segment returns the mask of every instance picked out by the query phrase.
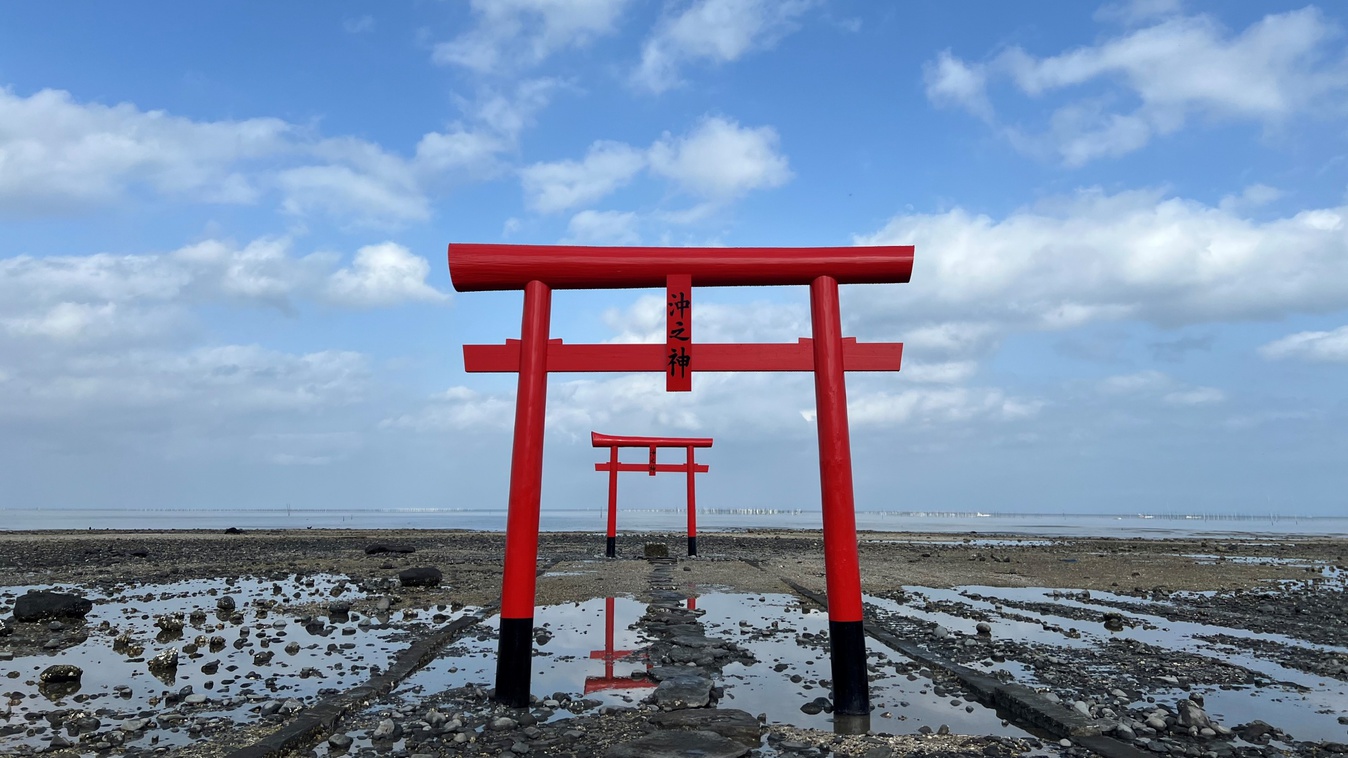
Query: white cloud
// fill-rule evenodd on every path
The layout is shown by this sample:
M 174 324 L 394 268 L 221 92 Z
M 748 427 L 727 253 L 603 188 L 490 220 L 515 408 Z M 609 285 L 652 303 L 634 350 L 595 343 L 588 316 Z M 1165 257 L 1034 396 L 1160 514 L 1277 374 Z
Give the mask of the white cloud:
M 907 424 L 930 425 L 984 421 L 1015 421 L 1035 416 L 1045 404 L 1041 401 L 1014 398 L 997 389 L 959 387 L 940 389 L 914 389 L 895 393 L 879 392 L 862 394 L 849 398 L 848 407 L 849 422 L 859 427 Z M 815 419 L 815 410 L 802 411 L 802 416 L 811 421 Z
M 568 223 L 567 244 L 594 245 L 632 245 L 640 242 L 639 221 L 637 214 L 629 212 L 585 210 L 575 214 Z
M 367 14 L 354 18 L 346 18 L 343 22 L 343 27 L 346 32 L 352 34 L 363 34 L 373 31 L 375 24 L 373 17 Z
M 415 301 L 440 302 L 447 300 L 448 296 L 428 285 L 425 281 L 431 270 L 427 260 L 410 252 L 406 247 L 390 242 L 381 244 L 363 247 L 358 250 L 351 267 L 335 271 L 329 279 L 327 293 L 330 299 L 339 304 L 362 307 L 386 306 Z
M 946 51 L 926 67 L 928 97 L 937 105 L 955 104 L 991 121 L 991 110 L 983 90 L 991 78 L 1008 79 L 1026 95 L 1036 98 L 1059 92 L 1074 94 L 1086 85 L 1123 88 L 1128 94 L 1122 97 L 1086 95 L 1053 111 L 1047 131 L 1036 135 L 1016 126 L 1003 130 L 1018 148 L 1054 155 L 1068 166 L 1079 166 L 1102 157 L 1116 157 L 1138 150 L 1156 137 L 1174 133 L 1195 116 L 1216 120 L 1245 120 L 1273 127 L 1287 123 L 1292 117 L 1330 108 L 1348 92 L 1348 70 L 1342 48 L 1329 49 L 1329 43 L 1341 36 L 1336 26 L 1315 7 L 1269 15 L 1237 34 L 1230 34 L 1208 15 L 1169 17 L 1153 25 L 1131 30 L 1092 46 L 1083 46 L 1057 55 L 1037 57 L 1015 46 L 985 64 L 968 64 Z M 1127 113 L 1115 109 L 1115 102 L 1139 102 Z
M 1331 331 L 1309 331 L 1292 334 L 1269 343 L 1259 348 L 1259 353 L 1265 358 L 1271 360 L 1294 360 L 1329 363 L 1348 363 L 1348 325 Z
M 550 56 L 565 49 L 585 47 L 597 38 L 613 33 L 629 0 L 473 0 L 471 5 L 477 24 L 473 29 L 434 47 L 433 60 L 440 64 L 462 66 L 480 73 L 503 73 L 540 64 Z
M 936 61 L 924 64 L 923 71 L 927 98 L 939 106 L 952 105 L 960 106 L 974 114 L 986 119 L 992 119 L 992 109 L 986 95 L 986 74 L 983 66 L 971 65 L 955 57 L 946 49 L 939 53 Z
M 1202 405 L 1209 405 L 1224 402 L 1226 398 L 1225 393 L 1217 388 L 1209 387 L 1194 387 L 1169 393 L 1163 396 L 1163 401 L 1170 404 L 1191 406 Z
M 283 171 L 276 177 L 286 196 L 283 206 L 287 211 L 301 215 L 317 212 L 339 218 L 356 218 L 371 217 L 383 222 L 425 221 L 430 217 L 429 202 L 409 176 L 390 182 L 387 178 L 359 172 L 347 166 L 330 165 L 326 166 L 307 166 Z
M 934 384 L 960 384 L 973 377 L 977 370 L 977 363 L 973 361 L 951 361 L 935 363 L 912 361 L 903 365 L 900 376 L 910 382 Z
M 356 402 L 363 399 L 368 381 L 367 359 L 357 352 L 323 351 L 299 355 L 268 350 L 255 345 L 223 345 L 176 353 L 159 350 L 136 350 L 113 353 L 70 353 L 58 359 L 29 367 L 2 387 L 7 396 L 0 414 L 11 417 L 61 417 L 75 419 L 83 412 L 129 410 L 151 414 L 160 424 L 171 424 L 178 413 L 191 418 L 223 413 L 305 413 Z
M 521 177 L 528 206 L 541 213 L 558 212 L 599 200 L 630 181 L 645 166 L 646 160 L 643 152 L 625 144 L 609 141 L 597 141 L 590 147 L 583 161 L 563 161 L 533 164 L 521 170 Z
M 339 257 L 328 253 L 296 255 L 288 238 L 262 238 L 241 246 L 225 241 L 207 240 L 165 254 L 60 256 L 0 258 L 0 329 L 14 336 L 67 342 L 84 340 L 148 342 L 180 331 L 193 321 L 191 308 L 210 303 L 240 304 L 291 310 L 296 299 L 324 300 L 341 306 L 370 307 L 448 298 L 425 283 L 430 264 L 393 242 L 361 248 L 350 268 L 334 270 Z
M 1115 396 L 1128 396 L 1158 399 L 1167 404 L 1188 406 L 1209 405 L 1224 402 L 1227 394 L 1215 387 L 1187 385 L 1162 372 L 1154 370 L 1146 370 L 1137 373 L 1108 377 L 1097 384 L 1100 394 Z
M 815 3 L 810 0 L 695 0 L 680 12 L 663 19 L 654 34 L 644 43 L 640 65 L 633 75 L 633 80 L 638 86 L 658 94 L 680 84 L 679 69 L 686 64 L 702 62 L 717 64 L 732 62 L 751 52 L 770 48 L 798 27 L 800 17 Z
M 557 86 L 553 80 L 533 80 L 520 83 L 509 97 L 493 92 L 476 102 L 463 102 L 472 124 L 452 124 L 447 131 L 424 134 L 410 159 L 354 137 L 323 138 L 308 130 L 271 117 L 232 121 L 195 121 L 158 111 L 143 111 L 128 102 L 113 106 L 77 102 L 67 91 L 43 90 L 26 98 L 0 88 L 0 217 L 27 218 L 69 214 L 122 202 L 144 188 L 176 201 L 253 205 L 269 195 L 279 195 L 280 206 L 292 214 L 333 216 L 345 224 L 387 226 L 428 220 L 431 214 L 428 193 L 447 180 L 479 180 L 495 174 L 498 156 L 514 148 L 515 140 Z
M 142 309 L 110 302 L 100 303 L 59 302 L 44 310 L 0 318 L 0 326 L 11 335 L 18 337 L 33 337 L 62 342 L 88 341 L 105 343 L 116 340 L 143 341 L 161 338 L 179 330 L 185 316 L 176 308 L 158 308 Z
M 995 324 L 1002 329 L 1060 329 L 1091 322 L 1138 319 L 1169 326 L 1239 319 L 1274 318 L 1297 312 L 1328 312 L 1348 307 L 1348 207 L 1314 209 L 1265 221 L 1254 221 L 1227 210 L 1142 190 L 1111 195 L 1086 189 L 1068 197 L 1052 198 L 997 219 L 956 209 L 941 214 L 901 214 L 876 233 L 856 237 L 857 244 L 916 244 L 913 284 L 858 288 L 848 296 L 848 311 L 865 323 L 909 323 L 913 318 Z
M 268 118 L 217 122 L 196 122 L 159 111 L 141 111 L 127 103 L 111 106 L 76 103 L 68 92 L 45 89 L 27 98 L 16 96 L 10 89 L 0 89 L 0 202 L 0 216 L 49 215 L 110 202 L 121 197 L 132 185 L 145 185 L 167 195 L 217 202 L 252 203 L 261 191 L 254 182 L 236 173 L 235 167 L 283 151 L 293 138 L 293 127 L 281 120 Z
M 751 190 L 781 186 L 792 178 L 786 157 L 777 152 L 779 137 L 772 127 L 744 128 L 734 121 L 720 117 L 707 117 L 686 137 L 676 138 L 667 134 L 653 145 L 649 152 L 650 167 L 654 173 L 671 179 L 689 191 L 708 197 L 727 198 L 739 195 Z
M 422 432 L 432 432 L 448 430 L 492 429 L 510 430 L 514 415 L 513 397 L 488 396 L 466 387 L 456 386 L 431 398 L 431 402 L 418 412 L 387 418 L 380 423 L 380 428 L 412 430 Z
M 1148 370 L 1132 374 L 1113 376 L 1101 381 L 1099 387 L 1102 393 L 1113 395 L 1142 393 L 1158 391 L 1173 386 L 1174 382 L 1171 378 L 1162 372 L 1153 370 Z
M 1095 14 L 1096 20 L 1117 22 L 1127 25 L 1131 25 L 1161 17 L 1176 15 L 1182 11 L 1182 0 L 1126 0 L 1122 2 L 1110 3 L 1100 7 Z

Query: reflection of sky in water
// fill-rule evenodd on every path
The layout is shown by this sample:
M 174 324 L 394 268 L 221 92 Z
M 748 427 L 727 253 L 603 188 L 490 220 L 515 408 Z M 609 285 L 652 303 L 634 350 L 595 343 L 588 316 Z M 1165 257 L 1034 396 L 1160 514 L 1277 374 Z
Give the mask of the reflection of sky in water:
M 948 629 L 967 635 L 975 635 L 975 620 L 919 607 L 928 600 L 956 603 L 990 615 L 994 637 L 1053 647 L 1085 648 L 1098 646 L 1110 638 L 1131 638 L 1157 647 L 1210 657 L 1260 673 L 1270 680 L 1269 686 L 1223 689 L 1217 686 L 1195 686 L 1191 689 L 1204 695 L 1207 711 L 1224 724 L 1233 725 L 1260 719 L 1286 730 L 1299 740 L 1344 740 L 1348 732 L 1336 719 L 1348 711 L 1348 683 L 1284 667 L 1254 651 L 1234 650 L 1201 640 L 1196 637 L 1220 634 L 1296 647 L 1317 654 L 1348 653 L 1348 648 L 1316 644 L 1287 636 L 1184 621 L 1171 621 L 1163 617 L 1123 610 L 1125 616 L 1146 622 L 1144 626 L 1128 627 L 1114 633 L 1099 623 L 1043 613 L 1007 606 L 1006 612 L 1081 632 L 1081 638 L 1075 640 L 1059 632 L 1043 629 L 1039 623 L 1007 619 L 997 609 L 997 599 L 1050 604 L 1102 613 L 1119 610 L 1106 605 L 1053 595 L 1050 589 L 968 586 L 949 590 L 920 587 L 904 587 L 910 596 L 909 604 L 868 596 L 865 602 L 881 609 L 941 624 Z M 1030 668 L 1013 662 L 995 663 L 986 660 L 969 663 L 972 668 L 983 670 L 1007 669 L 1023 684 L 1040 685 Z M 1092 590 L 1092 599 L 1158 606 L 1163 604 Z M 1187 695 L 1182 691 L 1165 689 L 1154 692 L 1156 701 L 1170 705 Z M 1305 693 L 1276 683 L 1287 682 L 1307 688 Z M 966 594 L 989 598 L 975 601 Z
M 254 600 L 275 600 L 279 605 L 331 601 L 330 590 L 346 580 L 342 577 L 321 575 L 297 581 L 293 576 L 277 581 L 249 578 L 196 580 L 162 584 L 125 585 L 108 594 L 71 585 L 5 588 L 0 596 L 7 605 L 32 588 L 79 593 L 95 602 L 82 629 L 89 635 L 87 641 L 58 652 L 16 658 L 5 667 L 21 672 L 21 678 L 3 680 L 6 691 L 24 693 L 11 719 L 57 707 L 112 710 L 112 715 L 102 715 L 103 731 L 144 710 L 163 713 L 167 706 L 151 706 L 149 699 L 187 687 L 212 699 L 209 704 L 182 708 L 191 718 L 225 716 L 240 724 L 255 720 L 253 701 L 230 707 L 220 700 L 255 693 L 276 699 L 295 698 L 311 705 L 321 688 L 348 688 L 368 680 L 372 664 L 386 668 L 393 654 L 406 644 L 392 641 L 396 628 L 358 627 L 357 615 L 338 625 L 326 624 L 331 631 L 326 637 L 308 632 L 299 620 L 274 609 L 262 615 Z M 199 635 L 224 637 L 225 647 L 216 653 L 203 646 L 195 660 L 182 652 L 171 684 L 155 679 L 145 661 L 134 662 L 112 649 L 115 636 L 127 631 L 142 647 L 145 660 L 169 648 L 180 649 Z M 79 690 L 83 703 L 67 696 L 55 703 L 40 694 L 35 684 L 41 671 L 54 664 L 73 664 L 83 669 Z M 157 616 L 181 612 L 185 618 L 182 638 L 158 642 Z M 218 597 L 232 595 L 246 620 L 239 626 L 221 619 L 215 611 Z M 177 733 L 155 728 L 138 740 L 147 744 L 151 733 L 168 746 L 193 740 L 185 729 Z M 17 735 L 0 739 L 0 752 L 20 741 L 45 745 L 50 735 L 27 738 Z M 270 664 L 254 666 L 253 654 L 267 649 L 274 654 Z M 340 598 L 353 601 L 366 595 L 349 582 Z M 80 625 L 63 621 L 67 629 L 49 634 L 52 639 L 75 631 Z M 250 645 L 240 650 L 232 646 L 246 628 Z M 204 622 L 193 623 L 188 615 L 197 608 L 207 612 Z M 219 663 L 217 674 L 207 675 L 200 669 L 211 660 Z M 111 688 L 120 685 L 130 686 L 130 697 L 122 697 Z M 300 678 L 305 668 L 316 668 L 323 676 Z M 293 641 L 302 648 L 292 655 L 283 649 Z M 269 639 L 269 648 L 259 646 L 262 638 Z M 207 680 L 215 683 L 214 689 L 206 689 Z M 257 679 L 246 678 L 250 672 L 258 673 Z M 106 620 L 110 629 L 98 628 Z M 37 622 L 45 629 L 49 621 Z
M 939 546 L 984 547 L 1043 547 L 1064 544 L 1058 541 L 1043 539 L 987 538 L 954 540 L 912 539 L 866 539 L 864 535 L 860 541 L 864 544 L 901 544 L 919 547 L 928 545 Z
M 607 666 L 602 657 L 592 658 L 591 653 L 597 652 L 602 656 L 606 648 L 606 599 L 596 598 L 584 602 L 538 607 L 535 612 L 534 626 L 545 628 L 552 636 L 544 645 L 535 645 L 531 692 L 543 699 L 561 691 L 573 698 L 582 697 L 588 677 L 592 681 L 605 677 Z M 467 636 L 445 649 L 437 659 L 411 676 L 395 690 L 395 695 L 430 694 L 471 684 L 494 686 L 497 639 Z M 646 604 L 628 598 L 613 598 L 614 651 L 636 651 L 646 644 L 631 627 L 645 612 Z M 649 689 L 601 689 L 584 696 L 604 704 L 633 705 L 649 694 Z M 633 670 L 646 670 L 645 659 L 634 656 L 615 660 L 612 665 L 613 678 L 629 677 Z M 483 627 L 494 630 L 499 626 L 499 615 L 484 621 Z M 570 715 L 563 711 L 557 717 Z
M 827 614 L 812 608 L 804 610 L 798 598 L 785 594 L 747 595 L 717 593 L 697 598 L 698 608 L 707 610 L 703 620 L 710 636 L 720 636 L 735 642 L 753 654 L 758 662 L 752 665 L 731 664 L 724 669 L 726 696 L 721 705 L 744 710 L 752 714 L 767 713 L 768 722 L 831 730 L 831 714 L 810 715 L 800 711 L 800 706 L 820 696 L 829 697 L 829 688 L 818 686 L 818 680 L 831 678 L 828 650 L 823 646 L 807 646 L 797 641 L 797 633 L 828 634 Z M 877 659 L 878 652 L 895 661 L 907 663 L 907 657 L 869 638 L 866 642 L 871 663 L 880 663 L 879 675 L 870 684 L 873 732 L 910 733 L 925 725 L 935 730 L 943 723 L 959 734 L 1024 734 L 1019 728 L 1002 726 L 1000 717 L 981 704 L 964 702 L 957 693 L 939 698 L 932 692 L 930 679 L 919 676 L 914 682 Z M 783 631 L 765 638 L 740 632 L 771 627 L 775 621 Z M 782 662 L 789 667 L 778 673 L 773 667 Z M 792 683 L 791 675 L 800 674 L 805 681 Z M 749 629 L 742 629 L 739 622 L 749 621 Z

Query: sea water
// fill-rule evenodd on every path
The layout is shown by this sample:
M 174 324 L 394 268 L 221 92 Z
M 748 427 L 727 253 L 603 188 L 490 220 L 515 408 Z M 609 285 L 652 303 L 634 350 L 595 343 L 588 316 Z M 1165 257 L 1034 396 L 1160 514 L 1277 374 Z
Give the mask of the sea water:
M 1248 538 L 1262 535 L 1272 537 L 1348 537 L 1348 518 L 1323 516 L 1175 514 L 1002 514 L 896 511 L 856 511 L 856 523 L 859 530 L 1026 535 L 1044 537 L 1136 537 L 1157 538 L 1194 536 Z M 255 509 L 4 509 L 0 530 L 93 529 L 296 529 L 453 529 L 503 532 L 507 523 L 505 509 Z M 706 532 L 758 529 L 820 529 L 822 517 L 816 509 L 726 509 L 710 508 L 697 511 L 697 529 Z M 619 509 L 618 522 L 623 532 L 682 532 L 687 518 L 681 509 Z M 607 516 L 603 508 L 561 509 L 542 508 L 540 524 L 542 531 L 603 532 Z

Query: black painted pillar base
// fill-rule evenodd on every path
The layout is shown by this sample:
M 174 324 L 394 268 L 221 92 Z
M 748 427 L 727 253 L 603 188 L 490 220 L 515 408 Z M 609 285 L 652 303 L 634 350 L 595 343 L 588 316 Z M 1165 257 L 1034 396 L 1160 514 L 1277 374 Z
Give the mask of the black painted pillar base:
M 612 558 L 616 557 L 616 537 L 611 536 L 606 539 L 606 557 Z
M 829 620 L 830 640 L 830 655 L 833 680 L 833 703 L 835 713 L 848 716 L 870 716 L 869 690 L 866 663 L 865 633 L 862 621 L 840 622 Z
M 688 537 L 688 556 L 694 556 L 698 555 L 697 544 L 697 536 Z
M 501 618 L 500 623 L 496 678 L 495 701 L 509 707 L 527 708 L 530 704 L 531 659 L 533 639 L 533 618 Z

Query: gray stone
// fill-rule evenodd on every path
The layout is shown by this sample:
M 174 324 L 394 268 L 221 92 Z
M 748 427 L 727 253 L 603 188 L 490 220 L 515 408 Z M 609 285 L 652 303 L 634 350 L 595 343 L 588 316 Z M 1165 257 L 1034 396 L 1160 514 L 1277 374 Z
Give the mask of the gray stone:
M 43 683 L 59 683 L 79 681 L 83 672 L 80 667 L 68 664 L 57 664 L 49 667 L 40 673 L 40 681 Z
M 443 574 L 439 569 L 432 567 L 418 567 L 404 570 L 398 574 L 402 587 L 428 587 L 440 585 Z
M 1212 723 L 1202 707 L 1190 699 L 1179 700 L 1177 707 L 1178 721 L 1183 727 L 1212 728 Z
M 365 554 L 370 555 L 390 553 L 407 554 L 413 553 L 417 550 L 414 546 L 406 545 L 393 545 L 382 543 L 372 543 L 364 549 Z
M 643 550 L 644 559 L 660 559 L 669 557 L 669 550 L 667 545 L 663 543 L 645 543 Z
M 371 733 L 371 740 L 386 740 L 394 737 L 398 727 L 392 719 L 381 719 Z
M 749 747 L 715 733 L 706 731 L 658 731 L 634 741 L 611 746 L 605 754 L 609 758 L 718 758 L 739 758 L 749 753 Z
M 669 710 L 685 708 L 701 708 L 709 704 L 712 681 L 699 673 L 690 672 L 665 679 L 658 685 L 651 697 L 654 702 L 661 707 Z
M 14 618 L 21 622 L 32 622 L 52 618 L 68 618 L 81 619 L 92 610 L 92 602 L 75 594 L 31 590 L 27 593 L 17 598 L 14 605 Z
M 119 727 L 121 731 L 131 733 L 142 731 L 149 725 L 150 720 L 146 718 L 137 718 L 124 721 Z
M 147 665 L 152 670 L 163 671 L 171 669 L 176 669 L 179 659 L 179 651 L 175 648 L 170 648 L 147 660 Z
M 236 599 L 228 594 L 217 599 L 216 605 L 218 609 L 222 611 L 231 612 L 236 609 Z
M 518 725 L 515 720 L 508 717 L 500 717 L 495 719 L 491 723 L 491 729 L 498 731 L 508 731 L 516 728 Z
M 747 712 L 735 709 L 688 709 L 654 713 L 648 719 L 649 723 L 660 729 L 704 731 L 712 732 L 754 748 L 760 746 L 762 726 L 756 718 Z
M 353 738 L 343 733 L 338 733 L 330 736 L 327 741 L 329 746 L 338 750 L 344 750 L 350 747 L 354 741 Z

